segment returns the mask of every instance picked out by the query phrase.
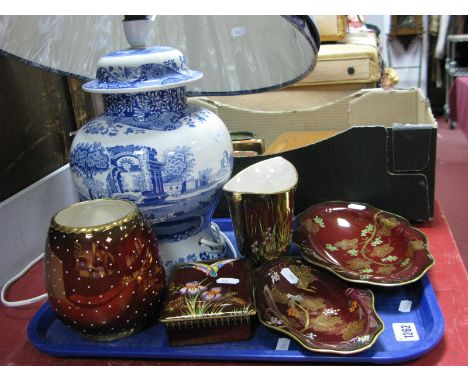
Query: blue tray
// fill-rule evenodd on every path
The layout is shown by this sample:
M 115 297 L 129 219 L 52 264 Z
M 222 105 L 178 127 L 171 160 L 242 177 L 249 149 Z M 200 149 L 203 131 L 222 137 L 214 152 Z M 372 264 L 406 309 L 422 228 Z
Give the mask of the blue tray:
M 385 329 L 371 349 L 354 355 L 339 355 L 311 352 L 304 349 L 291 339 L 288 350 L 276 350 L 279 341 L 284 335 L 257 324 L 254 329 L 253 337 L 248 341 L 179 347 L 170 347 L 167 338 L 164 326 L 160 324 L 154 325 L 141 332 L 121 340 L 102 343 L 89 341 L 57 320 L 48 303 L 44 304 L 31 320 L 28 329 L 28 335 L 32 344 L 43 352 L 60 357 L 86 357 L 191 360 L 290 362 L 325 363 L 363 363 L 386 364 L 400 363 L 417 358 L 428 352 L 437 345 L 443 336 L 444 320 L 429 278 L 426 274 L 420 281 L 405 286 L 388 288 L 372 287 L 377 312 L 385 324 Z M 235 245 L 231 222 L 228 218 L 215 220 L 221 229 Z M 403 313 L 399 311 L 400 304 L 404 299 L 412 302 L 410 312 Z M 405 324 L 412 332 L 399 330 L 398 341 L 392 324 Z M 298 247 L 292 246 L 291 255 L 298 254 Z M 415 329 L 420 340 L 415 340 Z

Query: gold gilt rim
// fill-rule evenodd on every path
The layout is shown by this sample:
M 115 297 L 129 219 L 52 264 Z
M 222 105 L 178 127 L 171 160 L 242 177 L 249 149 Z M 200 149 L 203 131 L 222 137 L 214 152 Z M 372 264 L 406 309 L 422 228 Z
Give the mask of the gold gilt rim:
M 165 324 L 170 323 L 193 322 L 202 321 L 226 319 L 234 318 L 232 319 L 242 318 L 246 318 L 256 316 L 257 312 L 254 308 L 243 314 L 236 314 L 236 312 L 228 313 L 221 313 L 218 315 L 205 316 L 193 317 L 172 317 L 166 318 L 161 317 L 158 321 Z
M 285 194 L 291 193 L 297 189 L 297 183 L 291 187 L 280 191 L 274 192 L 244 192 L 225 190 L 224 187 L 222 191 L 231 196 L 235 195 L 244 196 L 248 196 L 246 195 L 253 196 L 260 196 L 265 195 L 269 196 Z
M 326 202 L 318 203 L 309 207 L 296 217 L 296 221 L 300 220 L 301 215 L 305 214 L 310 209 L 323 205 L 336 203 L 361 204 L 376 210 L 376 213 L 382 212 L 399 218 L 409 227 L 418 232 L 424 239 L 426 247 L 426 258 L 429 259 L 429 263 L 425 267 L 421 269 L 417 276 L 411 279 L 402 281 L 397 283 L 386 283 L 374 281 L 364 280 L 347 277 L 342 273 L 350 274 L 345 270 L 341 271 L 336 271 L 330 266 L 320 262 L 314 261 L 309 258 L 313 255 L 307 255 L 303 248 L 306 247 L 300 243 L 295 242 L 301 248 L 301 257 L 308 262 L 329 271 L 340 278 L 348 282 L 371 285 L 387 287 L 397 287 L 409 284 L 420 280 L 428 271 L 431 268 L 435 265 L 435 260 L 430 251 L 429 250 L 429 240 L 425 234 L 425 233 L 411 225 L 409 221 L 404 217 L 388 211 L 377 208 L 369 204 L 360 202 L 334 201 L 328 201 Z M 313 251 L 318 252 L 316 248 L 312 248 Z
M 137 207 L 133 202 L 126 200 L 122 199 L 110 198 L 101 198 L 97 199 L 89 200 L 73 204 L 68 206 L 54 214 L 51 220 L 51 228 L 64 233 L 81 233 L 102 232 L 127 223 L 135 219 L 139 215 L 139 211 Z M 85 227 L 79 226 L 75 227 L 69 226 L 65 226 L 57 223 L 56 219 L 57 215 L 66 210 L 87 204 L 93 204 L 97 202 L 103 202 L 101 201 L 123 202 L 128 204 L 132 207 L 131 211 L 121 218 L 111 221 L 107 223 L 93 226 L 89 226 Z
M 312 347 L 308 346 L 295 335 L 288 331 L 268 324 L 263 321 L 260 314 L 258 316 L 260 322 L 267 327 L 272 329 L 283 333 L 287 335 L 296 341 L 300 345 L 307 350 L 314 352 L 327 353 L 339 354 L 343 355 L 354 354 L 359 353 L 372 347 L 384 330 L 385 329 L 385 325 L 375 309 L 375 300 L 374 295 L 372 291 L 368 289 L 365 290 L 370 293 L 371 301 L 371 309 L 374 316 L 381 326 L 380 330 L 374 334 L 371 342 L 364 347 L 353 350 L 336 350 L 318 347 Z

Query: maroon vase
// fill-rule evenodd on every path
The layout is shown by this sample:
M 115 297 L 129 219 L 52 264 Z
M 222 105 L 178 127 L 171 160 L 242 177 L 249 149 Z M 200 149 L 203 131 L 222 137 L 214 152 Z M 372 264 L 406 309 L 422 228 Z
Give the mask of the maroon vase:
M 281 157 L 275 157 L 257 163 L 236 174 L 231 180 L 224 185 L 223 190 L 229 205 L 230 214 L 232 218 L 235 237 L 240 253 L 251 260 L 255 268 L 260 266 L 263 262 L 287 255 L 292 239 L 292 227 L 294 211 L 294 201 L 296 188 L 298 180 L 297 172 L 293 165 Z
M 58 318 L 70 327 L 90 338 L 103 341 L 123 338 L 145 327 L 157 319 L 160 300 L 166 284 L 164 269 L 161 263 L 158 246 L 151 229 L 135 205 L 128 201 L 113 199 L 97 199 L 75 204 L 60 211 L 52 218 L 46 241 L 45 260 L 45 277 L 49 303 Z

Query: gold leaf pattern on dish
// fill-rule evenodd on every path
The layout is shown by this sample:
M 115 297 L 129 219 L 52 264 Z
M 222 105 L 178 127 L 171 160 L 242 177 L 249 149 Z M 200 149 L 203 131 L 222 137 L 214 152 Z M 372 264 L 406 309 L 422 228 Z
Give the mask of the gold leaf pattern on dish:
M 299 280 L 297 284 L 296 284 L 298 288 L 305 289 L 309 288 L 309 284 L 313 283 L 316 279 L 316 278 L 312 273 L 312 271 L 310 267 L 304 265 L 298 266 L 300 265 L 294 265 L 294 264 L 289 266 L 289 268 Z
M 411 258 L 407 258 L 405 259 L 400 263 L 400 267 L 405 267 L 409 264 L 411 264 L 410 259 Z
M 350 340 L 350 339 L 355 337 L 360 333 L 362 333 L 364 325 L 364 321 L 350 321 L 346 326 L 341 332 L 341 335 L 344 340 Z
M 348 265 L 351 269 L 356 270 L 368 268 L 370 267 L 371 262 L 363 259 L 357 258 L 354 259 L 346 261 Z
M 398 220 L 395 218 L 385 218 L 383 217 L 378 220 L 380 225 L 379 230 L 379 234 L 383 236 L 390 236 L 391 234 L 391 230 L 396 226 L 400 224 Z
M 425 249 L 425 243 L 421 240 L 413 240 L 408 243 L 408 250 L 409 252 L 413 252 L 418 250 L 422 250 Z
M 397 268 L 392 265 L 382 265 L 377 268 L 376 273 L 381 274 L 392 274 L 396 269 Z
M 306 243 L 303 243 L 302 247 L 301 245 L 301 248 L 305 254 L 312 256 L 318 256 L 318 254 L 312 249 L 308 247 Z
M 341 241 L 334 244 L 334 246 L 346 251 L 353 249 L 357 249 L 358 243 L 358 239 L 356 238 L 352 239 L 345 239 Z
M 358 304 L 356 300 L 353 300 L 349 302 L 349 309 L 348 307 L 349 312 L 353 312 L 358 308 Z
M 301 303 L 301 304 L 306 310 L 314 312 L 320 310 L 324 309 L 326 306 L 323 299 L 318 297 L 317 298 L 313 297 L 312 297 L 304 299 Z
M 300 311 L 296 308 L 293 306 L 289 306 L 287 313 L 288 316 L 296 318 L 301 321 L 304 321 L 304 313 Z
M 317 234 L 321 227 L 311 219 L 310 218 L 306 220 L 301 224 L 305 229 L 306 231 L 315 235 L 316 234 Z
M 383 257 L 393 252 L 394 248 L 387 243 L 381 246 L 376 246 L 370 255 L 370 256 L 375 257 Z
M 342 324 L 342 320 L 340 317 L 334 316 L 328 316 L 323 314 L 319 316 L 314 318 L 310 318 L 310 323 L 309 327 L 313 328 L 314 331 L 327 332 L 335 331 L 338 325 Z
M 271 290 L 271 294 L 274 301 L 281 304 L 288 304 L 288 299 L 287 294 L 283 293 L 280 291 L 275 287 L 274 286 Z

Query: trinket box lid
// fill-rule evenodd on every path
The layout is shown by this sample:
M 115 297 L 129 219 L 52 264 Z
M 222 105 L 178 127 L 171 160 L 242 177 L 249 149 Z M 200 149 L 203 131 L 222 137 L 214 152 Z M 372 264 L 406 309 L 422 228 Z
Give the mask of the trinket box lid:
M 183 86 L 191 82 L 203 78 L 203 73 L 188 69 L 183 54 L 177 49 L 164 46 L 156 46 L 154 47 L 132 48 L 110 52 L 100 58 L 97 65 L 96 80 L 88 82 L 83 85 L 83 90 L 95 93 L 134 93 L 148 91 L 156 91 Z
M 226 319 L 252 316 L 256 314 L 253 292 L 252 270 L 249 261 L 244 259 L 226 259 L 214 262 L 200 263 L 188 263 L 177 266 L 172 271 L 160 319 L 164 323 L 184 322 L 189 321 Z

